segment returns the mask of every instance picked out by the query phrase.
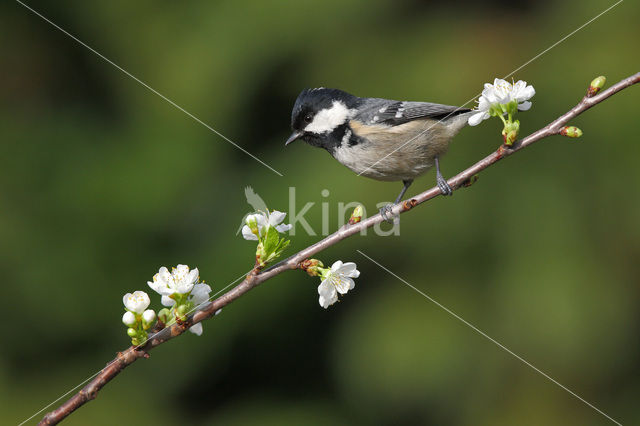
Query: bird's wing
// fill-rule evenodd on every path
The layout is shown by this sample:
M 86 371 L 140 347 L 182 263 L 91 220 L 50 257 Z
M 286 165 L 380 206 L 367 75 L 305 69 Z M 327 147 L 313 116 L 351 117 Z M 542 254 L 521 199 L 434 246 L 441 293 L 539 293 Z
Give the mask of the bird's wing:
M 470 109 L 434 103 L 403 101 L 392 101 L 382 99 L 378 100 L 373 100 L 362 112 L 362 117 L 367 124 L 372 124 L 381 123 L 393 126 L 403 124 L 417 119 L 432 118 L 430 119 L 440 120 L 470 111 Z
M 245 194 L 247 202 L 253 207 L 255 211 L 261 211 L 267 213 L 268 211 L 267 206 L 263 199 L 256 193 L 250 185 L 245 188 Z

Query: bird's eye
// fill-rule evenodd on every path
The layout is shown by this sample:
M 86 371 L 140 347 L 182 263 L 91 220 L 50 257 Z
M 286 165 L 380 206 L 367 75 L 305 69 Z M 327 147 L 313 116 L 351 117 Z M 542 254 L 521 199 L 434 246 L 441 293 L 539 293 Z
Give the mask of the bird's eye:
M 313 118 L 312 114 L 306 114 L 304 117 L 304 121 L 307 123 L 310 123 L 311 122 Z

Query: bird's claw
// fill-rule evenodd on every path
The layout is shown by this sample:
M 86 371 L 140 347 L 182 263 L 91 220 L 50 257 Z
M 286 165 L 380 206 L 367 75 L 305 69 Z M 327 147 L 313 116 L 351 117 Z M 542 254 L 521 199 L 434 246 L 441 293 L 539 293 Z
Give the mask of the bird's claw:
M 393 214 L 392 210 L 394 206 L 393 204 L 388 204 L 384 206 L 379 210 L 379 212 L 385 222 L 389 223 L 394 224 L 397 217 L 397 216 Z
M 452 189 L 445 179 L 441 176 L 437 176 L 437 185 L 439 188 L 442 194 L 446 196 L 450 196 L 454 193 Z

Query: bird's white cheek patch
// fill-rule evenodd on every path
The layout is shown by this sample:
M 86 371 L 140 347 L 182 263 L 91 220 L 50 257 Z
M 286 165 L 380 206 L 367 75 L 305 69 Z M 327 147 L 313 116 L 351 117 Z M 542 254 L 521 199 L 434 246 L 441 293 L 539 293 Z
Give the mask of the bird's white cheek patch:
M 317 133 L 325 133 L 333 131 L 337 127 L 343 124 L 356 112 L 347 108 L 345 104 L 339 101 L 334 101 L 331 107 L 320 110 L 315 116 L 312 122 L 307 125 L 304 130 L 308 132 Z

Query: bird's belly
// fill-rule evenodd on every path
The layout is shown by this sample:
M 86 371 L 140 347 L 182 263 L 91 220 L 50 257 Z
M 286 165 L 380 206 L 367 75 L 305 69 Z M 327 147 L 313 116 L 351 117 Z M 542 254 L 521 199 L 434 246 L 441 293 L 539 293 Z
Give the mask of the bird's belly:
M 368 129 L 369 134 L 364 132 L 358 133 L 358 129 L 354 127 L 354 131 L 360 138 L 360 143 L 352 146 L 346 146 L 342 145 L 336 148 L 333 155 L 338 161 L 359 175 L 383 181 L 393 181 L 413 179 L 426 172 L 433 166 L 435 157 L 445 153 L 452 135 L 449 135 L 445 128 L 438 123 L 431 120 L 420 120 L 389 128 L 383 129 L 378 133 L 373 133 Z

